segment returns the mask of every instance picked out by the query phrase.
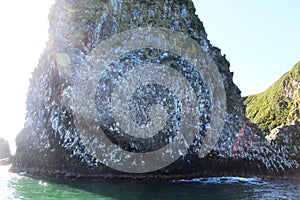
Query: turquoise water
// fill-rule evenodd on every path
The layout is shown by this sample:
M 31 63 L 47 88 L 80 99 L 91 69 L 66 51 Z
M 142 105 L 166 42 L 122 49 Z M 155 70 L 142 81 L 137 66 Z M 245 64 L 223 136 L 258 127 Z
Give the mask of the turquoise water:
M 172 181 L 165 183 L 144 183 L 128 181 L 109 181 L 105 180 L 101 181 L 54 181 L 35 179 L 30 178 L 16 174 L 8 173 L 9 166 L 0 166 L 0 199 L 44 199 L 48 200 L 59 199 L 73 199 L 75 200 L 82 199 L 86 200 L 91 199 L 109 200 L 114 199 L 167 199 L 231 199 L 229 200 L 238 199 L 300 199 L 300 181 L 290 180 L 264 180 L 257 178 L 247 178 L 232 177 L 212 178 Z

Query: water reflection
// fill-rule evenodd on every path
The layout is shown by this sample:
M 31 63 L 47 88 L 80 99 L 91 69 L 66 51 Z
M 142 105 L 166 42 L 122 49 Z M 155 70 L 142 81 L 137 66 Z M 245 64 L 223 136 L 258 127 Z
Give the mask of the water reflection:
M 295 180 L 264 180 L 256 178 L 243 178 L 233 177 L 211 178 L 201 178 L 189 180 L 182 180 L 164 183 L 158 182 L 151 182 L 145 183 L 129 181 L 114 181 L 110 180 L 96 181 L 55 181 L 34 179 L 9 173 L 7 171 L 9 167 L 0 166 L 1 173 L 0 178 L 0 199 L 45 199 L 49 200 L 58 199 L 110 199 L 162 199 L 248 199 L 297 199 L 300 195 L 300 182 Z

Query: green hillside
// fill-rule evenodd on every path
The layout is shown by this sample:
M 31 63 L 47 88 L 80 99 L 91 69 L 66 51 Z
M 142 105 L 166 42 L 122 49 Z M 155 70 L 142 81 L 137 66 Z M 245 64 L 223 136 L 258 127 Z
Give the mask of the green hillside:
M 291 70 L 286 73 L 268 89 L 265 92 L 245 97 L 244 102 L 246 106 L 246 116 L 259 126 L 263 130 L 268 133 L 274 128 L 282 124 L 290 123 L 294 120 L 300 120 L 300 62 L 298 62 Z

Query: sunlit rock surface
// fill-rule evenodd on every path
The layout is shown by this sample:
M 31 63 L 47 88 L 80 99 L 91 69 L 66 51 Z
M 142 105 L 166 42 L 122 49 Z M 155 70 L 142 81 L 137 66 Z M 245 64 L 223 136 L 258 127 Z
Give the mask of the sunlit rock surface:
M 77 0 L 57 0 L 50 13 L 50 38 L 47 47 L 40 60 L 39 64 L 33 73 L 28 91 L 27 104 L 27 114 L 25 126 L 16 139 L 17 149 L 12 171 L 26 171 L 30 174 L 42 176 L 76 178 L 85 177 L 89 178 L 106 177 L 149 177 L 168 178 L 202 176 L 239 175 L 279 175 L 296 168 L 299 164 L 291 158 L 288 153 L 283 153 L 269 144 L 258 127 L 248 122 L 245 116 L 245 110 L 238 87 L 232 81 L 233 74 L 229 69 L 229 63 L 218 48 L 211 46 L 202 23 L 195 14 L 195 9 L 192 1 L 171 0 L 153 1 L 118 0 L 89 0 L 85 1 Z M 104 40 L 116 34 L 133 28 L 146 26 L 155 27 L 161 27 L 186 34 L 199 43 L 210 55 L 217 65 L 223 79 L 227 98 L 227 114 L 225 124 L 217 145 L 205 158 L 199 160 L 198 151 L 201 146 L 201 138 L 195 138 L 194 144 L 189 148 L 188 153 L 166 168 L 148 174 L 128 174 L 110 169 L 101 163 L 96 156 L 86 149 L 74 124 L 74 117 L 72 107 L 72 92 L 76 75 L 83 66 L 86 57 Z M 170 54 L 163 58 L 164 51 L 147 48 L 129 53 L 115 62 L 115 66 L 122 70 L 126 61 L 145 63 L 149 61 L 169 65 L 173 64 L 178 71 L 187 69 L 192 71 L 192 67 Z M 158 147 L 147 144 L 141 144 L 145 149 L 140 149 L 133 143 L 128 142 L 123 148 L 132 151 L 145 151 L 149 148 L 159 148 L 165 141 L 155 141 Z M 205 134 L 205 128 L 209 128 L 209 112 L 206 112 L 206 121 L 199 130 L 199 135 Z M 118 137 L 112 125 L 107 125 L 105 130 L 118 142 Z M 197 76 L 190 76 L 189 81 L 194 82 L 205 91 L 205 87 Z M 198 98 L 203 99 L 203 104 L 209 107 L 208 95 L 204 92 L 199 94 Z M 99 101 L 97 109 L 102 110 L 101 97 L 103 93 L 99 93 L 97 97 Z M 109 80 L 114 80 L 114 71 L 108 74 Z M 141 117 L 139 122 L 143 123 L 146 118 Z M 137 96 L 144 93 L 140 92 Z
M 298 121 L 293 121 L 291 124 L 287 125 L 283 125 L 276 128 L 272 130 L 270 134 L 266 136 L 267 140 L 272 143 L 275 147 L 280 149 L 284 149 L 288 152 L 289 156 L 298 161 L 299 163 L 300 159 L 300 125 Z

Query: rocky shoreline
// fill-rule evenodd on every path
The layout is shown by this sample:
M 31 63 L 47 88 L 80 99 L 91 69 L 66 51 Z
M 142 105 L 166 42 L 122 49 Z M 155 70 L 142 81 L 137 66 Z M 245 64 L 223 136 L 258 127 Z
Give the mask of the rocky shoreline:
M 265 179 L 281 179 L 300 180 L 299 174 L 300 170 L 299 169 L 291 171 L 291 172 L 279 175 L 269 174 L 266 170 L 266 173 L 259 173 L 255 172 L 249 173 L 242 170 L 242 169 L 236 172 L 230 171 L 232 172 L 223 171 L 219 173 L 215 173 L 209 170 L 201 172 L 196 173 L 184 174 L 139 174 L 105 173 L 100 174 L 96 173 L 73 173 L 68 170 L 54 170 L 35 168 L 36 169 L 30 168 L 19 168 L 11 167 L 10 172 L 19 174 L 33 178 L 43 178 L 51 180 L 88 180 L 92 181 L 105 180 L 121 180 L 142 181 L 161 181 L 184 180 L 188 180 L 196 178 L 224 177 L 239 177 L 250 178 L 255 177 Z

